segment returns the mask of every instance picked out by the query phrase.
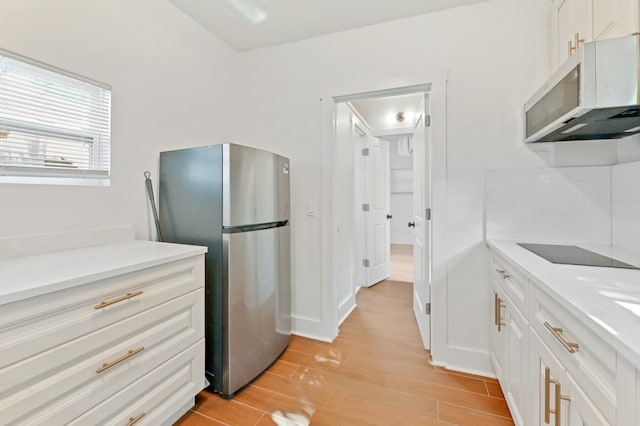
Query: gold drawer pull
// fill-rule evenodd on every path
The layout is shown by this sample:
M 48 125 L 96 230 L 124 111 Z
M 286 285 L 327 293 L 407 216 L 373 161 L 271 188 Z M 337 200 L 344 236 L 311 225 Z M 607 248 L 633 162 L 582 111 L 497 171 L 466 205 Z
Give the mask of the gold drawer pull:
M 127 426 L 131 426 L 138 422 L 140 419 L 144 417 L 146 413 L 143 412 L 143 413 L 136 417 L 131 417 L 129 418 L 129 422 L 127 425 Z
M 118 364 L 123 361 L 144 350 L 144 347 L 139 347 L 141 348 L 130 350 L 129 349 L 128 353 L 117 359 L 109 363 L 104 363 L 97 371 L 96 369 L 96 373 L 100 373 Z
M 548 322 L 544 322 L 545 327 L 549 330 L 554 337 L 563 345 L 568 352 L 573 353 L 579 349 L 579 344 L 567 341 L 562 335 L 563 329 L 561 328 L 551 326 Z
M 143 294 L 143 291 L 137 291 L 135 292 L 126 294 L 126 295 L 120 297 L 109 301 L 103 302 L 102 302 L 94 307 L 97 310 L 113 304 L 118 303 L 122 301 L 130 299 L 139 295 Z
M 544 404 L 545 423 L 550 424 L 550 414 L 554 414 L 555 418 L 555 426 L 560 426 L 561 422 L 561 400 L 565 400 L 569 401 L 571 400 L 569 396 L 561 395 L 561 386 L 560 381 L 550 378 L 550 369 L 545 366 L 545 400 Z M 555 409 L 550 409 L 550 384 L 553 383 L 555 387 Z

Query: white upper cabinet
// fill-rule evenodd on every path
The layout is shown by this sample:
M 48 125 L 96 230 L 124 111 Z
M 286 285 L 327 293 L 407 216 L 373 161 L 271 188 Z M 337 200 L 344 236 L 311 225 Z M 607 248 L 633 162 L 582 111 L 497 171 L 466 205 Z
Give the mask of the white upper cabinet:
M 554 50 L 558 53 L 556 66 L 561 65 L 575 50 L 585 42 L 611 38 L 622 37 L 640 31 L 640 0 L 555 0 L 553 11 L 553 29 L 554 33 L 552 38 L 555 42 Z

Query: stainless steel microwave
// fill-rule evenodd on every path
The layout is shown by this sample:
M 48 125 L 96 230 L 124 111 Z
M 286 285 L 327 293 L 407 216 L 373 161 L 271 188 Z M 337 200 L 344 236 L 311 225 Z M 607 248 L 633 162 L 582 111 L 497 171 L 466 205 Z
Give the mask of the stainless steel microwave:
M 626 37 L 585 43 L 574 55 L 569 58 L 525 104 L 525 143 L 612 139 L 622 138 L 640 132 L 640 35 L 636 34 Z

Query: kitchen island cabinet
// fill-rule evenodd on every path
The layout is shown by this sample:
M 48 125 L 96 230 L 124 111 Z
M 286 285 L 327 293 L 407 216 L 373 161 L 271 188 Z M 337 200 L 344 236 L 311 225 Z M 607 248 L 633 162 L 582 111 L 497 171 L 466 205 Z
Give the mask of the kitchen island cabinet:
M 0 425 L 23 424 L 171 424 L 193 405 L 195 396 L 204 386 L 204 253 L 207 248 L 143 241 L 129 241 L 120 243 L 0 260 Z

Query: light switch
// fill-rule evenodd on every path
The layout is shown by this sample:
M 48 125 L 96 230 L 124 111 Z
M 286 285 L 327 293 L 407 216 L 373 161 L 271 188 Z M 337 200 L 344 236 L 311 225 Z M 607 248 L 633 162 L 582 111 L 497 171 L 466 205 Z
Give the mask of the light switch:
M 308 202 L 307 209 L 307 216 L 314 217 L 316 216 L 317 207 L 317 203 L 315 202 Z

